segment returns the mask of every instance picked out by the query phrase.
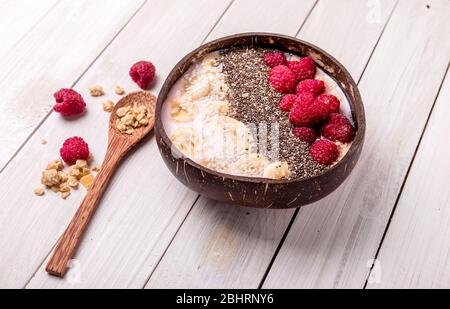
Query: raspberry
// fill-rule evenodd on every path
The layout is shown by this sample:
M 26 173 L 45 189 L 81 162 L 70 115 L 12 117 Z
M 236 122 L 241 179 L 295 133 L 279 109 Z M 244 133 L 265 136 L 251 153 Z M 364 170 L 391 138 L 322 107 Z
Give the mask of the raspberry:
M 285 94 L 281 99 L 279 103 L 279 107 L 282 111 L 289 112 L 292 107 L 297 99 L 297 95 L 293 94 Z
M 321 80 L 310 79 L 306 79 L 298 83 L 296 87 L 296 93 L 299 94 L 306 92 L 312 93 L 311 94 L 315 97 L 319 96 L 325 89 L 325 85 L 323 81 Z
M 85 110 L 86 104 L 81 95 L 77 92 L 72 89 L 63 88 L 53 94 L 56 101 L 56 103 L 53 108 L 57 112 L 61 114 L 66 117 L 82 113 Z
M 307 92 L 306 92 L 298 95 L 297 94 L 297 99 L 295 103 L 295 105 L 299 104 L 307 106 L 309 106 L 313 104 L 315 100 L 315 98 L 311 93 Z
M 129 74 L 133 81 L 137 83 L 139 87 L 143 89 L 147 89 L 153 81 L 155 77 L 155 69 L 154 65 L 150 62 L 146 61 L 140 61 L 136 63 L 130 68 Z
M 278 65 L 271 69 L 269 73 L 269 82 L 272 87 L 278 92 L 282 93 L 286 93 L 291 91 L 294 89 L 296 82 L 295 74 L 286 66 L 282 65 Z
M 336 123 L 343 124 L 341 123 L 348 124 L 352 125 L 351 124 L 345 115 L 344 115 L 340 113 L 331 113 L 329 119 L 329 123 L 331 123 L 338 124 Z
M 321 94 L 316 98 L 316 102 L 325 105 L 328 110 L 330 114 L 333 113 L 339 113 L 340 107 L 340 102 L 338 98 L 333 95 Z
M 300 140 L 309 144 L 311 144 L 318 138 L 318 134 L 317 133 L 314 129 L 307 127 L 297 127 L 293 129 L 293 134 L 299 138 Z
M 314 62 L 311 57 L 305 57 L 297 61 L 288 61 L 287 65 L 295 74 L 298 81 L 300 81 L 306 79 L 313 79 L 316 73 L 316 66 Z
M 293 125 L 298 126 L 313 126 L 319 124 L 328 119 L 329 114 L 325 106 L 318 104 L 314 103 L 310 105 L 304 104 L 295 104 L 291 110 L 290 115 L 290 121 Z
M 285 65 L 287 61 L 286 62 L 286 57 L 284 53 L 283 52 L 275 51 L 273 52 L 266 52 L 264 55 L 264 60 L 265 64 L 271 68 L 272 68 L 279 65 Z
M 322 127 L 321 134 L 325 137 L 333 141 L 338 141 L 344 143 L 349 143 L 354 139 L 355 133 L 354 129 L 352 125 L 348 119 L 342 114 L 335 113 L 330 115 L 329 121 Z
M 89 148 L 87 143 L 80 137 L 76 136 L 69 138 L 64 142 L 62 147 L 60 150 L 60 154 L 62 158 L 66 163 L 70 165 L 74 164 L 78 160 L 87 160 L 89 156 Z
M 313 160 L 321 164 L 326 165 L 330 165 L 335 162 L 339 155 L 339 150 L 336 144 L 331 141 L 325 139 L 321 139 L 313 143 L 310 147 L 309 151 L 311 156 Z

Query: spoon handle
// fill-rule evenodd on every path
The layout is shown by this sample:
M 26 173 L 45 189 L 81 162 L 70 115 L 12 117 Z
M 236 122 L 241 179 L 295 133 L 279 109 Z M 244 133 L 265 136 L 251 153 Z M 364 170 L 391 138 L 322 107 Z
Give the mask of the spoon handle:
M 66 273 L 68 262 L 73 256 L 78 246 L 82 236 L 95 211 L 103 193 L 107 186 L 109 181 L 124 154 L 110 145 L 106 154 L 104 162 L 100 170 L 77 211 L 71 221 L 64 233 L 59 240 L 51 258 L 46 267 L 46 271 L 50 274 L 59 277 L 63 277 Z M 111 151 L 113 149 L 116 151 Z

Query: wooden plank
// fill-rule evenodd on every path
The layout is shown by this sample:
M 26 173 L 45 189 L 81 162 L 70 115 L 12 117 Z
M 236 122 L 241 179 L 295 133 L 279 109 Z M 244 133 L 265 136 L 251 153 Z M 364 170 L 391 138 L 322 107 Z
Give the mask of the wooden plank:
M 450 126 L 448 119 L 450 112 L 450 73 L 446 77 L 413 164 L 410 173 L 395 211 L 386 236 L 377 258 L 377 262 L 368 281 L 368 288 L 450 288 L 450 263 L 449 259 L 450 249 L 450 192 L 448 186 L 448 172 L 450 168 L 450 148 L 447 143 Z
M 10 50 L 38 23 L 45 17 L 58 1 L 59 0 L 44 0 L 40 1 L 30 0 L 24 0 L 20 1 L 12 0 L 3 0 L 0 4 L 0 29 L 9 29 L 0 31 L 0 57 L 2 57 L 6 52 Z
M 95 1 L 73 1 L 65 0 L 60 3 L 31 31 L 17 43 L 15 47 L 0 58 L 0 107 L 2 111 L 0 118 L 0 169 L 4 166 L 51 109 L 52 95 L 55 90 L 64 87 L 70 87 L 143 3 L 143 0 L 123 1 L 116 0 L 112 1 L 101 0 Z
M 244 209 L 225 204 L 217 204 L 201 197 L 186 220 L 151 278 L 147 287 L 194 288 L 206 287 L 229 288 L 256 288 L 261 282 L 279 243 L 295 211 Z M 309 37 L 312 41 L 320 46 L 329 39 L 330 34 L 340 37 L 351 46 L 362 45 L 366 49 L 358 52 L 361 57 L 368 59 L 372 49 L 378 38 L 373 29 L 377 27 L 379 35 L 393 6 L 394 1 L 383 1 L 382 22 L 375 24 L 367 23 L 363 17 L 356 24 L 346 18 L 348 13 L 357 16 L 365 16 L 367 9 L 364 2 L 352 0 L 350 5 L 341 11 L 340 2 L 329 0 L 318 3 L 298 36 L 302 38 Z M 336 46 L 328 45 L 328 50 L 339 58 L 351 61 L 346 55 L 347 51 L 340 48 L 340 41 L 336 38 Z M 354 61 L 360 65 L 353 66 L 356 74 L 362 71 L 366 61 L 358 58 Z M 293 33 L 295 26 L 291 31 L 285 30 L 284 33 Z M 347 38 L 349 30 L 354 34 Z M 328 18 L 327 23 L 323 23 L 324 17 Z M 264 9 L 272 14 L 272 10 Z
M 359 164 L 344 185 L 333 194 L 318 203 L 301 209 L 276 259 L 264 285 L 265 288 L 351 288 L 362 288 L 378 247 L 391 212 L 445 71 L 450 51 L 450 42 L 446 39 L 450 30 L 449 7 L 450 3 L 441 1 L 402 1 L 398 5 L 359 85 L 366 108 L 367 126 L 366 143 Z
M 197 195 L 188 190 L 173 177 L 164 165 L 154 140 L 150 139 L 126 159 L 113 178 L 79 248 L 76 256 L 80 267 L 69 271 L 65 280 L 47 276 L 42 265 L 27 287 L 142 287 L 195 200 Z M 85 74 L 75 87 L 89 98 L 89 110 L 87 114 L 76 120 L 76 127 L 70 126 L 55 113 L 38 130 L 4 173 L 9 175 L 5 178 L 0 177 L 0 182 L 9 179 L 15 179 L 18 170 L 28 170 L 32 178 L 38 181 L 40 170 L 50 158 L 57 153 L 58 147 L 66 137 L 76 134 L 84 137 L 90 145 L 94 155 L 98 160 L 105 154 L 108 114 L 102 110 L 101 102 L 108 98 L 117 99 L 112 92 L 116 84 L 122 85 L 127 91 L 137 90 L 137 86 L 133 83 L 128 75 L 129 67 L 138 60 L 149 59 L 156 65 L 158 78 L 154 91 L 160 88 L 165 77 L 179 59 L 203 41 L 229 4 L 230 0 L 162 1 L 155 0 L 147 2 L 103 54 Z M 0 204 L 9 196 L 14 196 L 13 206 L 8 207 L 0 218 L 0 223 L 8 219 L 8 229 L 5 234 L 11 238 L 0 240 L 2 244 L 26 242 L 5 255 L 9 259 L 15 258 L 14 263 L 0 263 L 0 270 L 6 272 L 4 282 L 13 276 L 11 268 L 24 263 L 30 268 L 43 261 L 51 250 L 52 246 L 65 228 L 79 204 L 84 193 L 82 189 L 64 202 L 50 193 L 41 199 L 31 196 L 32 185 L 22 186 L 21 191 L 28 192 L 22 198 L 17 195 L 18 185 L 14 185 L 6 194 L 0 193 Z M 91 99 L 87 94 L 87 87 L 98 83 L 102 84 L 107 96 Z M 49 142 L 45 147 L 39 144 L 40 138 L 47 138 Z M 39 162 L 27 163 L 40 152 Z M 73 279 L 78 270 L 81 274 L 80 281 Z M 30 248 L 35 248 L 38 254 L 30 254 Z M 32 255 L 32 261 L 27 260 Z

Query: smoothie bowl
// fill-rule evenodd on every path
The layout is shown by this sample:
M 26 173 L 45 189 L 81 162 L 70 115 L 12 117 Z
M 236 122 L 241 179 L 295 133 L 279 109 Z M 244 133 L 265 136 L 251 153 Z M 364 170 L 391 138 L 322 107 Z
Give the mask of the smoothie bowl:
M 155 136 L 164 162 L 176 178 L 190 188 L 210 198 L 243 206 L 263 208 L 291 208 L 298 207 L 317 201 L 335 190 L 351 172 L 358 160 L 363 144 L 365 129 L 364 109 L 357 86 L 345 68 L 336 60 L 325 52 L 309 43 L 283 35 L 260 33 L 245 33 L 216 40 L 201 46 L 184 57 L 169 74 L 159 94 L 156 109 Z

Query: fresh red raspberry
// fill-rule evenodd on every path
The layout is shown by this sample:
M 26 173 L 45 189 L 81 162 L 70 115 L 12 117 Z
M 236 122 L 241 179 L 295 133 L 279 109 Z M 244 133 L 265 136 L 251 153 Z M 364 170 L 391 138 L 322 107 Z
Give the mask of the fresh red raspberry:
M 314 129 L 307 127 L 297 127 L 293 129 L 293 134 L 299 138 L 300 140 L 309 144 L 311 144 L 318 138 L 318 134 L 317 133 Z
M 325 85 L 323 81 L 321 80 L 310 79 L 306 79 L 298 83 L 296 87 L 296 93 L 299 94 L 307 92 L 311 93 L 315 97 L 319 96 L 325 89 Z
M 341 124 L 351 124 L 349 120 L 348 120 L 346 116 L 340 113 L 334 113 L 330 114 L 330 115 L 328 123 Z
M 337 146 L 334 142 L 325 139 L 321 139 L 313 143 L 310 147 L 309 151 L 311 156 L 313 160 L 321 164 L 326 165 L 330 165 L 336 161 L 339 155 L 339 150 Z
M 80 137 L 75 136 L 67 139 L 63 144 L 62 149 L 61 147 L 60 152 L 61 157 L 67 164 L 71 165 L 77 162 L 75 160 L 87 160 L 89 156 L 89 148 L 87 143 Z
M 295 105 L 302 104 L 300 105 L 308 106 L 312 105 L 315 101 L 315 97 L 310 93 L 309 92 L 305 92 L 300 94 L 299 95 L 298 93 L 297 98 L 294 104 Z
M 56 101 L 56 103 L 53 108 L 57 112 L 61 113 L 63 116 L 67 117 L 81 113 L 85 110 L 86 104 L 81 95 L 77 92 L 72 89 L 63 88 L 53 94 Z
M 150 62 L 146 61 L 140 61 L 136 63 L 130 68 L 129 74 L 133 81 L 137 83 L 139 87 L 143 89 L 147 89 L 153 81 L 155 77 L 155 69 L 154 65 Z
M 291 110 L 290 115 L 290 121 L 293 125 L 301 127 L 302 126 L 310 127 L 321 123 L 327 120 L 329 116 L 329 114 L 325 106 L 318 104 L 314 103 L 310 105 L 304 104 L 295 104 Z
M 340 107 L 340 102 L 338 98 L 336 96 L 332 95 L 325 94 L 321 94 L 316 98 L 316 102 L 317 102 L 326 106 L 330 114 L 333 113 L 339 113 Z
M 287 66 L 294 72 L 298 81 L 300 81 L 306 79 L 312 79 L 315 77 L 316 71 L 316 66 L 314 62 L 311 57 L 305 57 L 297 61 L 291 61 L 287 62 Z
M 296 80 L 295 75 L 287 66 L 282 65 L 278 65 L 271 69 L 269 73 L 269 82 L 272 87 L 278 92 L 283 93 L 287 93 L 293 90 L 296 84 Z
M 293 94 L 285 94 L 281 99 L 279 103 L 279 107 L 282 111 L 289 112 L 297 99 L 297 95 Z
M 335 113 L 330 115 L 329 121 L 323 126 L 321 130 L 321 134 L 325 137 L 333 141 L 338 141 L 344 143 L 349 143 L 354 139 L 355 135 L 355 131 L 352 125 L 348 119 L 342 114 Z
M 264 60 L 265 64 L 271 68 L 272 68 L 279 65 L 285 65 L 287 61 L 286 62 L 286 57 L 284 53 L 282 52 L 277 51 L 273 51 L 271 52 L 266 52 L 264 55 Z

